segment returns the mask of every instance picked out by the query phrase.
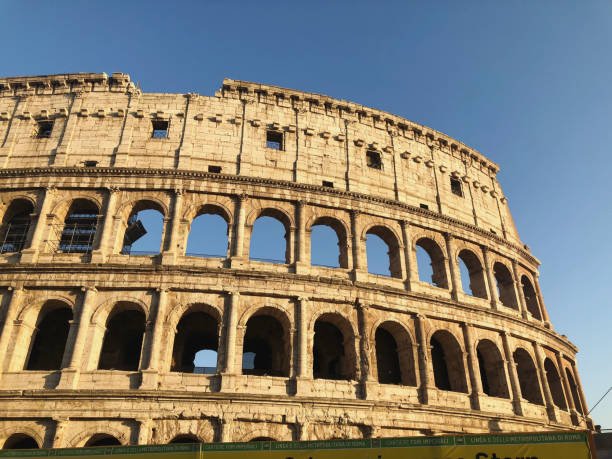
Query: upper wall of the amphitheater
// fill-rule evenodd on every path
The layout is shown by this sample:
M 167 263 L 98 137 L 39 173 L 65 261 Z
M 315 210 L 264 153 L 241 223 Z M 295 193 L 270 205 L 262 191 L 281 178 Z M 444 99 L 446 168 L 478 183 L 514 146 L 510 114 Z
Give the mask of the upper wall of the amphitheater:
M 514 243 L 521 243 L 497 178 L 498 166 L 474 150 L 439 132 L 388 113 L 321 95 L 227 79 L 213 97 L 191 94 L 166 94 L 144 93 L 123 73 L 103 74 L 78 73 L 58 75 L 0 79 L 0 159 L 2 168 L 68 167 L 121 167 L 209 171 L 302 183 L 367 194 L 438 212 L 495 233 Z M 267 148 L 268 130 L 282 134 L 282 149 Z M 152 138 L 155 121 L 167 122 L 167 138 Z M 37 136 L 40 121 L 53 121 L 49 138 Z M 381 167 L 372 167 L 367 151 L 377 152 Z M 461 183 L 461 195 L 457 194 L 457 182 Z

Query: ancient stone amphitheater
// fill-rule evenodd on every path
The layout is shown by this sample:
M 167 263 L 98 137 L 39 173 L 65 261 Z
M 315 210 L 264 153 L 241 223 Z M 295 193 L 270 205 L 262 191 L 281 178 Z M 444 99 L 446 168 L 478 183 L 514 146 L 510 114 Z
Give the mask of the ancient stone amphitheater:
M 496 176 L 499 167 L 471 148 L 439 132 L 388 113 L 325 96 L 229 79 L 215 95 L 143 93 L 126 74 L 78 74 L 0 79 L 0 292 L 0 446 L 7 448 L 235 441 L 259 439 L 290 440 L 407 436 L 464 432 L 562 430 L 591 428 L 576 365 L 576 347 L 552 329 L 539 289 L 537 260 L 520 240 Z M 185 252 L 193 220 L 203 214 L 219 215 L 227 224 L 227 252 L 216 258 Z M 272 217 L 284 225 L 285 260 L 276 263 L 250 258 L 252 233 L 259 217 Z M 162 212 L 164 226 L 159 253 L 130 252 L 130 243 L 143 232 L 134 216 L 146 208 Z M 311 264 L 311 231 L 321 224 L 337 234 L 339 254 L 336 268 Z M 388 246 L 389 276 L 369 273 L 366 240 L 376 235 Z M 195 367 L 194 354 L 201 350 L 217 351 L 217 368 Z M 429 256 L 433 275 L 419 276 L 417 250 Z M 469 282 L 461 282 L 460 262 L 468 269 Z M 255 356 L 250 365 L 243 364 L 246 352 Z

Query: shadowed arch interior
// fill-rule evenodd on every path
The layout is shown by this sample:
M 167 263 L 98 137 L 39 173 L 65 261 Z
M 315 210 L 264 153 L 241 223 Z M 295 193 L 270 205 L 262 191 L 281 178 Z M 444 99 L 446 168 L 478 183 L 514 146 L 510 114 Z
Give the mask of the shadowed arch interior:
M 503 305 L 514 309 L 518 309 L 517 299 L 515 293 L 514 284 L 514 280 L 510 271 L 505 265 L 499 262 L 496 262 L 493 267 L 493 271 L 497 286 L 498 295 L 499 299 Z
M 582 404 L 579 396 L 577 384 L 576 384 L 571 372 L 567 367 L 566 370 L 566 375 L 570 389 L 572 398 L 573 398 L 575 408 L 578 413 L 583 414 Z
M 490 340 L 484 339 L 479 342 L 476 349 L 483 392 L 488 395 L 494 397 L 509 398 L 509 394 L 503 358 L 497 346 Z
M 417 256 L 417 262 L 419 269 L 419 279 L 420 281 L 429 283 L 437 287 L 447 289 L 448 287 L 448 283 L 446 273 L 446 267 L 444 253 L 438 244 L 432 239 L 424 237 L 417 240 L 416 244 Z M 425 264 L 428 260 L 431 267 L 431 279 L 427 279 L 423 274 Z M 422 248 L 422 253 L 418 250 Z
M 376 329 L 375 336 L 375 342 L 377 373 L 379 382 L 385 384 L 396 384 L 416 386 L 416 376 L 412 346 L 412 342 L 409 335 L 404 328 L 395 322 L 388 321 L 383 323 Z
M 401 256 L 399 248 L 399 243 L 393 232 L 390 229 L 383 226 L 373 226 L 366 232 L 366 249 L 368 272 L 380 275 L 389 275 L 395 278 L 402 278 Z M 386 255 L 384 252 L 382 241 L 386 247 Z M 388 271 L 384 265 L 388 263 Z
M 145 315 L 137 305 L 130 303 L 118 303 L 108 318 L 98 368 L 102 370 L 110 370 L 137 371 L 139 366 L 146 319 Z
M 26 366 L 26 370 L 60 370 L 70 328 L 70 322 L 73 317 L 72 309 L 63 302 L 55 301 L 48 301 L 40 311 L 37 325 L 37 329 L 33 334 L 30 354 Z
M 467 393 L 467 383 L 463 361 L 463 353 L 456 339 L 450 332 L 443 330 L 435 332 L 430 341 L 432 362 L 434 373 L 434 379 L 436 387 L 441 390 Z
M 526 304 L 527 310 L 534 318 L 538 320 L 542 320 L 542 318 L 539 307 L 537 295 L 533 286 L 531 282 L 527 276 L 523 275 L 521 278 L 521 285 Z
M 229 217 L 224 209 L 215 205 L 207 204 L 200 208 L 192 221 L 190 225 L 186 248 L 186 255 L 191 256 L 222 258 L 226 258 L 228 255 L 229 237 Z
M 311 260 L 311 265 L 318 266 L 339 267 L 344 268 L 348 268 L 348 247 L 346 230 L 342 224 L 335 218 L 325 216 L 317 218 L 310 228 Z
M 40 447 L 36 441 L 30 436 L 26 434 L 20 433 L 16 433 L 7 438 L 7 440 L 5 441 L 2 449 L 6 450 L 25 449 L 39 449 Z
M 86 199 L 76 199 L 71 205 L 66 215 L 59 239 L 58 251 L 68 253 L 88 253 L 92 251 L 98 221 L 99 207 L 93 202 Z
M 206 309 L 198 306 L 194 306 L 183 315 L 176 328 L 176 332 L 174 340 L 173 349 L 171 371 L 193 373 L 196 369 L 194 361 L 197 353 L 204 350 L 218 351 L 219 335 L 218 337 L 219 321 Z
M 247 322 L 243 345 L 243 353 L 242 374 L 249 374 L 288 377 L 290 364 L 290 342 L 288 324 L 285 318 L 280 316 L 273 308 L 264 308 L 252 315 Z
M 200 441 L 195 435 L 191 434 L 181 434 L 176 436 L 168 443 L 171 444 L 187 444 L 200 443 Z
M 4 215 L 0 229 L 0 253 L 20 252 L 25 247 L 29 231 L 31 224 L 32 214 L 34 210 L 32 203 L 26 199 L 15 199 L 8 207 Z
M 83 446 L 88 447 L 113 446 L 121 446 L 121 442 L 115 437 L 111 435 L 102 433 L 98 433 L 93 435 Z
M 522 398 L 532 403 L 542 405 L 543 403 L 542 395 L 535 365 L 531 357 L 527 351 L 521 348 L 519 348 L 514 351 L 513 358 L 515 364 L 521 392 Z
M 560 376 L 554 363 L 550 358 L 546 358 L 544 364 L 546 375 L 547 380 L 553 400 L 554 404 L 561 409 L 567 410 L 567 406 L 561 381 Z
M 487 299 L 487 292 L 484 273 L 484 270 L 477 256 L 469 250 L 463 248 L 458 255 L 458 261 L 464 265 L 467 273 L 467 279 L 464 275 L 464 270 L 460 270 L 461 274 L 461 279 L 463 291 L 470 294 L 475 297 Z
M 353 342 L 353 332 L 347 320 L 338 314 L 334 313 L 327 313 L 320 316 L 316 321 L 314 326 L 313 349 L 313 375 L 315 379 L 330 379 L 335 380 L 354 379 L 356 374 L 355 361 L 355 351 Z

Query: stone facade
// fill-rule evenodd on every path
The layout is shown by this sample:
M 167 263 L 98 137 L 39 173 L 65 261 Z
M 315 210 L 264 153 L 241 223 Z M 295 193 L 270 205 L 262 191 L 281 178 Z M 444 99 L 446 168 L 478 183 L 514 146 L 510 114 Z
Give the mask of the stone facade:
M 576 347 L 552 329 L 539 289 L 537 260 L 520 240 L 496 175 L 499 167 L 474 150 L 434 130 L 381 111 L 324 96 L 228 79 L 214 96 L 142 93 L 124 73 L 63 75 L 0 79 L 0 187 L 3 248 L 0 257 L 0 446 L 28 437 L 42 447 L 79 447 L 104 434 L 123 444 L 168 443 L 181 434 L 200 441 L 295 440 L 591 428 L 576 366 Z M 221 215 L 228 224 L 228 252 L 225 258 L 188 257 L 185 252 L 191 221 L 203 212 Z M 155 208 L 165 216 L 159 255 L 122 254 L 123 236 L 134 209 Z M 268 263 L 249 259 L 250 238 L 255 220 L 262 215 L 279 219 L 286 229 L 286 263 Z M 178 346 L 187 346 L 183 318 L 190 314 L 199 340 L 206 334 L 219 354 L 215 374 L 199 374 L 178 367 Z M 337 233 L 340 249 L 339 269 L 310 265 L 310 231 L 315 224 L 327 224 Z M 272 363 L 258 374 L 241 369 L 250 328 L 260 341 L 271 340 Z M 365 246 L 367 234 L 379 235 L 389 247 L 390 277 L 369 274 Z M 89 214 L 93 230 L 72 231 L 72 237 L 92 236 L 66 250 L 67 220 Z M 431 258 L 434 276 L 431 283 L 418 280 L 416 249 L 421 246 Z M 471 296 L 462 289 L 458 257 L 470 270 Z M 340 346 L 330 357 L 334 335 Z

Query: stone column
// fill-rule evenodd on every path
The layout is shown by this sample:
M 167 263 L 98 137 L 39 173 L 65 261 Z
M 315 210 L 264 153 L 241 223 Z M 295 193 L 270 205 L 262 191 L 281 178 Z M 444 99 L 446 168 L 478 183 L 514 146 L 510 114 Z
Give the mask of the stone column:
M 523 289 L 521 287 L 518 266 L 518 261 L 513 258 L 512 263 L 515 295 L 517 299 L 518 303 L 519 310 L 521 315 L 524 319 L 528 319 L 528 313 L 526 305 L 526 301 L 524 295 Z
M 307 272 L 306 253 L 306 243 L 307 235 L 305 209 L 305 201 L 299 200 L 296 207 L 297 213 L 297 241 L 298 247 L 295 266 L 296 273 L 298 274 Z
M 175 264 L 178 255 L 178 234 L 179 230 L 184 193 L 183 189 L 176 189 L 175 192 L 173 210 L 170 228 L 169 241 L 167 250 L 164 250 L 162 257 L 162 264 Z
M 544 363 L 544 354 L 542 348 L 540 344 L 534 341 L 533 345 L 535 352 L 537 363 L 539 376 L 542 386 L 545 398 L 546 407 L 550 421 L 555 422 L 557 421 L 555 411 L 555 407 L 550 389 L 546 375 Z
M 100 241 L 98 249 L 93 251 L 91 261 L 93 263 L 103 263 L 107 261 L 107 256 L 114 246 L 114 244 L 108 244 L 112 236 L 116 237 L 116 233 L 113 232 L 112 229 L 115 213 L 117 197 L 119 194 L 119 189 L 116 187 L 110 187 L 108 190 L 108 197 L 103 224 L 101 230 Z
M 546 328 L 552 329 L 552 325 L 546 308 L 543 299 L 540 287 L 539 277 L 539 273 L 536 272 L 534 275 L 535 285 L 536 292 L 541 313 L 545 323 Z
M 225 415 L 220 419 L 221 435 L 221 442 L 224 443 L 230 442 L 232 440 L 233 426 L 233 420 L 234 422 L 233 416 Z
M 138 445 L 147 445 L 150 443 L 151 425 L 151 418 L 143 418 L 141 419 L 135 419 L 135 421 L 138 425 Z
M 359 234 L 360 230 L 359 219 L 360 211 L 356 210 L 352 210 L 350 214 L 351 218 L 352 247 L 354 280 L 358 281 L 363 279 L 366 273 L 363 269 L 364 265 L 362 241 Z
M 462 326 L 464 338 L 464 344 L 466 349 L 467 355 L 468 371 L 470 380 L 471 390 L 470 398 L 471 398 L 472 409 L 476 410 L 480 410 L 480 397 L 483 392 L 480 376 L 479 368 L 476 356 L 474 350 L 474 346 L 472 330 L 472 326 L 464 322 Z
M 523 412 L 521 400 L 522 399 L 519 380 L 509 342 L 509 334 L 505 331 L 500 331 L 503 345 L 504 357 L 507 366 L 512 394 L 512 400 L 515 414 L 519 416 L 523 416 Z
M 237 373 L 236 368 L 236 344 L 237 322 L 238 310 L 240 302 L 240 293 L 236 291 L 226 291 L 230 298 L 229 310 L 226 315 L 227 320 L 225 338 L 226 336 L 224 353 L 225 359 L 225 366 L 224 371 L 222 374 L 222 391 L 230 390 L 233 389 L 234 379 Z
M 68 365 L 62 370 L 60 382 L 57 388 L 64 389 L 72 389 L 77 388 L 81 369 L 83 352 L 89 329 L 90 318 L 96 299 L 97 289 L 90 287 L 81 287 L 82 297 L 80 310 L 78 320 L 72 320 L 69 336 L 74 336 L 74 340 L 69 359 L 64 358 Z
M 574 361 L 571 362 L 572 369 L 572 373 L 575 379 L 575 382 L 577 386 L 577 390 L 582 408 L 583 416 L 587 422 L 590 422 L 588 415 L 589 411 L 585 395 L 584 394 L 579 374 L 577 370 L 576 365 Z
M 168 289 L 157 289 L 157 304 L 155 317 L 149 342 L 150 350 L 147 368 L 142 371 L 142 383 L 140 388 L 150 390 L 157 389 L 158 377 L 160 371 L 159 364 L 161 351 L 161 347 L 165 325 L 165 321 L 168 298 Z
M 7 167 L 14 148 L 14 146 L 18 136 L 18 132 L 21 131 L 20 126 L 22 124 L 28 123 L 30 121 L 24 115 L 27 111 L 28 103 L 32 98 L 27 94 L 19 95 L 13 112 L 16 115 L 11 118 L 10 127 L 4 139 L 4 143 L 0 142 L 0 167 L 5 168 Z
M 412 271 L 416 271 L 416 265 L 412 257 L 411 242 L 408 235 L 409 222 L 405 220 L 401 220 L 400 223 L 402 235 L 403 242 L 403 246 L 405 262 L 405 267 L 406 271 L 404 280 L 407 289 L 412 291 L 412 283 L 417 275 L 419 274 Z
M 128 158 L 132 140 L 132 135 L 136 121 L 138 107 L 140 100 L 141 92 L 130 87 L 128 90 L 129 99 L 126 111 L 120 142 L 116 150 L 113 166 L 116 167 L 124 167 L 128 166 Z
M 69 422 L 69 417 L 54 417 L 53 420 L 55 423 L 55 430 L 52 442 L 51 448 L 55 449 L 64 447 L 64 436 L 65 430 Z
M 482 246 L 483 258 L 485 266 L 484 267 L 486 274 L 487 281 L 489 293 L 491 304 L 492 310 L 498 310 L 500 305 L 498 296 L 497 291 L 497 285 L 494 277 L 493 268 L 490 264 L 489 250 L 486 246 Z
M 244 249 L 245 213 L 248 196 L 246 194 L 242 194 L 236 197 L 236 204 L 234 230 L 235 237 L 234 238 L 234 245 L 231 263 L 231 267 L 240 267 L 244 259 Z
M 452 297 L 456 302 L 458 300 L 459 292 L 462 291 L 461 280 L 457 259 L 454 255 L 455 250 L 454 237 L 449 233 L 444 233 L 446 244 L 446 249 L 448 262 L 448 266 L 450 274 L 450 289 Z
M 34 263 L 38 260 L 38 255 L 41 249 L 40 245 L 43 234 L 48 224 L 47 218 L 49 214 L 53 200 L 53 196 L 56 190 L 55 187 L 46 187 L 44 196 L 42 198 L 38 207 L 38 216 L 29 246 L 27 249 L 22 250 L 22 254 L 20 260 L 23 263 Z
M 9 357 L 12 353 L 12 349 L 8 348 L 13 334 L 15 318 L 23 295 L 23 287 L 17 287 L 19 288 L 8 287 L 8 290 L 12 292 L 10 301 L 7 307 L 7 311 L 5 315 L 4 323 L 0 337 L 0 349 L 3 349 L 0 353 L 0 374 L 3 372 L 6 365 L 9 360 Z
M 297 372 L 298 377 L 312 379 L 312 367 L 308 365 L 309 360 L 308 343 L 309 332 L 308 328 L 309 310 L 309 298 L 304 296 L 300 296 L 297 301 L 298 309 L 298 335 L 299 345 Z
M 83 98 L 84 93 L 81 91 L 75 91 L 73 94 L 73 99 L 71 104 L 61 140 L 58 146 L 57 145 L 53 166 L 58 167 L 63 167 L 67 165 L 67 160 L 73 135 L 78 121 L 78 112 L 80 111 L 84 97 Z
M 577 425 L 578 421 L 578 416 L 572 394 L 568 379 L 564 371 L 563 359 L 563 355 L 560 351 L 555 351 L 559 375 L 561 379 L 565 395 L 567 406 L 572 419 Z
M 426 317 L 421 314 L 417 314 L 415 320 L 416 324 L 417 338 L 419 342 L 419 364 L 421 403 L 423 404 L 427 404 L 429 400 L 429 392 L 432 387 L 433 377 L 433 370 L 429 364 L 429 357 L 428 353 L 429 347 L 425 337 L 424 324 Z
M 360 368 L 362 388 L 362 394 L 363 398 L 376 398 L 377 381 L 372 374 L 371 351 L 369 339 L 370 324 L 369 309 L 369 305 L 359 298 L 356 304 L 358 313 L 359 341 L 359 358 L 357 363 L 360 364 Z

